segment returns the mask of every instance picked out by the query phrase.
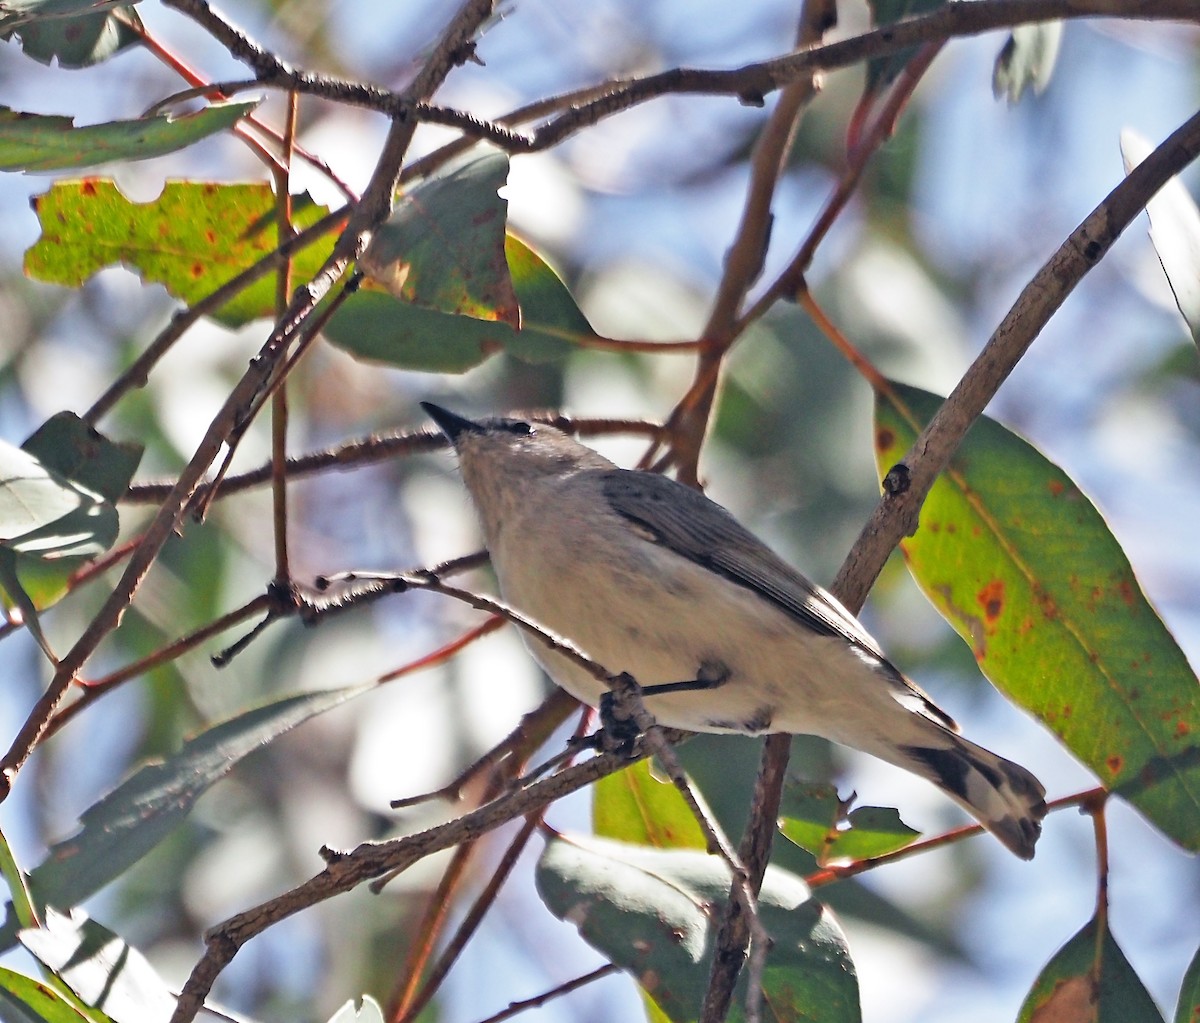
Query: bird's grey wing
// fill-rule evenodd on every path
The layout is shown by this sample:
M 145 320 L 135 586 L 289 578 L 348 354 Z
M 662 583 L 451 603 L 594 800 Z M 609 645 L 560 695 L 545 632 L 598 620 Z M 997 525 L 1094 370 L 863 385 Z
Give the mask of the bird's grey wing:
M 632 470 L 605 471 L 602 490 L 613 510 L 650 531 L 659 543 L 738 584 L 755 591 L 815 631 L 844 638 L 880 660 L 886 659 L 876 642 L 834 597 L 792 568 L 720 506 L 698 492 L 662 475 Z
M 877 662 L 881 671 L 915 696 L 927 714 L 953 730 L 956 726 L 950 718 L 889 662 L 876 641 L 847 609 L 825 590 L 806 579 L 745 528 L 730 513 L 695 490 L 655 473 L 619 469 L 602 472 L 602 491 L 610 506 L 624 517 L 649 531 L 658 543 L 737 584 L 758 593 L 803 624 L 821 634 L 840 637 Z

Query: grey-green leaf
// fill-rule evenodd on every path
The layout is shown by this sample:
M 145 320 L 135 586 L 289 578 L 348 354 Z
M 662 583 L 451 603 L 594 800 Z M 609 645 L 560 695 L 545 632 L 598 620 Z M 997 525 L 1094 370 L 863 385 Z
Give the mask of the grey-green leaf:
M 43 171 L 84 168 L 115 161 L 148 159 L 179 150 L 215 133 L 228 129 L 255 108 L 258 100 L 212 104 L 197 112 L 178 115 L 169 114 L 76 127 L 70 118 L 18 112 L 0 106 L 0 171 Z
M 1195 342 L 1200 346 L 1200 210 L 1178 177 L 1173 177 L 1147 204 L 1151 239 L 1179 309 L 1187 324 Z M 1127 174 L 1151 153 L 1153 147 L 1142 137 L 1130 129 L 1121 132 L 1120 145 Z
M 126 5 L 129 0 L 5 0 L 0 6 L 0 33 L 8 33 L 19 27 L 41 19 L 74 18 Z
M 80 69 L 102 62 L 140 41 L 141 20 L 132 7 L 121 6 L 111 10 L 68 17 L 53 17 L 39 18 L 25 23 L 15 31 L 27 56 L 44 64 L 56 61 L 61 68 Z
M 1032 87 L 1034 93 L 1040 95 L 1048 85 L 1059 53 L 1063 26 L 1061 21 L 1050 21 L 1041 23 L 1022 25 L 1015 27 L 998 55 L 994 66 L 992 87 L 996 99 L 1006 97 L 1010 105 L 1017 103 L 1028 87 Z
M 49 468 L 32 454 L 0 441 L 0 544 L 14 551 L 46 557 L 100 553 L 111 545 L 117 535 L 118 523 L 116 509 L 97 492 L 72 481 Z
M 658 1007 L 675 1023 L 697 1019 L 705 991 L 716 931 L 730 886 L 730 874 L 721 859 L 694 850 L 664 850 L 575 835 L 551 838 L 538 864 L 536 879 L 541 896 L 555 915 L 576 925 L 583 939 L 617 965 L 633 974 Z M 828 909 L 812 898 L 801 878 L 771 866 L 758 901 L 762 922 L 773 939 L 763 975 L 763 995 L 777 1021 L 819 1020 L 823 1023 L 856 1023 L 861 1019 L 856 975 L 841 931 Z M 731 1020 L 741 1018 L 745 977 Z
M 76 910 L 69 916 L 52 909 L 46 909 L 42 927 L 26 929 L 19 936 L 21 942 L 32 954 L 65 982 L 86 1004 L 100 1010 L 115 1023 L 168 1023 L 175 1006 L 175 997 L 143 955 L 111 931 Z
M 81 828 L 74 836 L 52 847 L 47 857 L 30 875 L 30 888 L 38 905 L 73 906 L 99 890 L 147 854 L 182 823 L 200 796 L 248 754 L 313 717 L 375 688 L 371 685 L 294 695 L 249 711 L 209 729 L 186 742 L 180 750 L 165 761 L 143 765 L 113 791 L 81 814 Z M 0 951 L 11 945 L 11 922 L 0 934 Z

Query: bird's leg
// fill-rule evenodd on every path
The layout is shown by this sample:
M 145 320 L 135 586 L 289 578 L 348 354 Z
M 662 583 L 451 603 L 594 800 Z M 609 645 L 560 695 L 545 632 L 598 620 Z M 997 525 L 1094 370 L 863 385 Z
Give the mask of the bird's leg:
M 694 679 L 642 687 L 641 692 L 643 697 L 659 695 L 676 692 L 700 691 L 718 688 L 729 680 L 732 671 L 722 661 L 707 660 L 702 662 Z
M 642 687 L 628 674 L 614 676 L 614 687 L 600 696 L 599 713 L 602 727 L 601 748 L 632 751 L 639 736 L 646 730 L 638 720 L 637 712 L 640 702 L 632 698 L 631 689 L 642 698 L 676 692 L 699 691 L 716 688 L 727 682 L 731 674 L 728 667 L 721 661 L 703 661 L 694 679 Z

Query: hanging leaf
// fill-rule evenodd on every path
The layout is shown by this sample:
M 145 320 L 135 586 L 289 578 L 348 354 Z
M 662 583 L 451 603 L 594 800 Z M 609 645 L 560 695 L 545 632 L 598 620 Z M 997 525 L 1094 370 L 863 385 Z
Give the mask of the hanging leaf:
M 494 152 L 481 157 L 473 154 L 448 166 L 442 173 L 416 186 L 401 198 L 390 218 L 375 233 L 359 264 L 363 271 L 390 294 L 412 304 L 445 313 L 487 321 L 497 321 L 517 330 L 522 321 L 505 254 L 507 201 L 497 194 L 507 181 L 508 157 Z
M 275 198 L 270 185 L 169 181 L 157 199 L 138 204 L 125 197 L 111 179 L 86 178 L 56 182 L 49 191 L 33 199 L 43 235 L 25 254 L 24 272 L 35 279 L 76 288 L 106 266 L 125 265 L 139 274 L 147 283 L 162 283 L 170 294 L 188 304 L 198 301 L 278 247 L 279 239 L 275 218 Z M 244 290 L 219 310 L 215 319 L 236 327 L 256 318 L 274 316 L 276 282 L 269 275 Z M 314 276 L 334 245 L 328 236 L 294 254 L 293 265 L 297 280 Z M 327 211 L 304 196 L 294 197 L 293 222 L 298 231 L 318 221 Z
M 106 11 L 69 17 L 40 18 L 26 23 L 15 31 L 27 56 L 47 65 L 56 60 L 61 68 L 80 69 L 102 62 L 140 41 L 141 20 L 134 9 L 128 6 L 118 6 Z M 92 10 L 101 5 L 89 4 L 87 9 Z
M 559 277 L 547 263 L 516 236 L 506 236 L 505 251 L 521 313 L 521 328 L 517 331 L 504 322 L 476 319 L 433 310 L 365 288 L 346 302 L 327 325 L 325 335 L 332 343 L 356 357 L 405 369 L 447 373 L 463 373 L 503 350 L 531 364 L 565 359 L 577 343 L 597 336 Z
M 843 802 L 832 785 L 791 781 L 785 786 L 780 812 L 780 831 L 790 841 L 813 854 L 822 867 L 834 862 L 867 859 L 893 852 L 911 844 L 920 834 L 902 822 L 897 809 L 867 806 L 849 809 L 854 796 Z
M 677 1023 L 697 1019 L 706 989 L 714 941 L 729 891 L 730 875 L 720 858 L 692 850 L 662 850 L 582 836 L 561 836 L 551 839 L 538 863 L 536 882 L 543 900 L 556 916 L 575 925 L 586 942 L 635 977 L 667 1018 Z M 801 878 L 769 866 L 758 903 L 762 922 L 772 939 L 762 980 L 764 1000 L 778 1023 L 820 1020 L 824 1023 L 855 1023 L 861 1019 L 856 975 L 842 934 L 828 909 L 813 899 Z M 745 976 L 743 972 L 740 1001 L 744 1001 Z
M 115 1023 L 168 1023 L 175 1008 L 176 998 L 143 955 L 112 932 L 76 909 L 68 916 L 51 908 L 45 911 L 42 927 L 26 929 L 19 934 L 20 942 L 40 961 L 64 981 L 87 1005 L 96 1007 Z
M 0 6 L 0 35 L 10 33 L 15 29 L 41 19 L 74 18 L 127 5 L 128 0 L 5 0 Z
M 1098 512 L 1069 477 L 1028 444 L 992 420 L 979 419 L 924 502 L 918 532 L 900 545 L 912 574 L 936 608 L 969 643 L 982 670 L 999 689 L 1046 724 L 1109 788 L 1126 798 L 1163 832 L 1188 849 L 1200 849 L 1200 685 L 1186 658 L 1142 592 L 1125 555 Z M 892 385 L 903 409 L 885 396 L 876 401 L 876 457 L 881 476 L 909 450 L 919 427 L 932 417 L 943 399 L 910 386 Z
M 41 171 L 82 168 L 113 161 L 148 159 L 179 150 L 213 134 L 230 128 L 257 105 L 257 101 L 215 104 L 197 112 L 179 115 L 166 114 L 134 120 L 75 127 L 71 118 L 23 113 L 0 106 L 0 171 Z
M 1151 223 L 1150 237 L 1179 309 L 1185 320 L 1196 343 L 1200 346 L 1200 211 L 1178 176 L 1171 178 L 1148 203 L 1146 209 Z M 1126 175 L 1151 154 L 1153 147 L 1137 133 L 1127 129 L 1121 133 L 1120 142 Z
M 998 99 L 1006 97 L 1010 105 L 1016 104 L 1027 88 L 1032 87 L 1035 94 L 1040 95 L 1048 85 L 1059 53 L 1063 26 L 1061 20 L 1016 26 L 997 57 L 993 71 L 993 94 Z
M 643 760 L 597 781 L 593 787 L 593 830 L 597 836 L 633 844 L 665 848 L 706 849 L 707 844 L 698 822 L 679 791 L 671 782 L 654 777 L 649 760 Z
M 55 472 L 29 453 L 0 441 L 0 545 L 10 551 L 32 554 L 45 558 L 98 554 L 107 549 L 116 538 L 118 527 L 117 510 L 103 496 Z
M 1017 1023 L 1163 1023 L 1162 1016 L 1105 924 L 1093 919 L 1055 954 L 1039 976 L 1020 1011 Z

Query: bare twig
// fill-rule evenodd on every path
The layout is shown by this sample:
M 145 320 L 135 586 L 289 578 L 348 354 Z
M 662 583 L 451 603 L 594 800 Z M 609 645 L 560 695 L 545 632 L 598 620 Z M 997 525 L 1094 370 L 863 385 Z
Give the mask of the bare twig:
M 646 754 L 636 753 L 631 755 L 603 753 L 540 781 L 506 794 L 472 812 L 425 831 L 386 842 L 364 844 L 346 853 L 324 850 L 328 866 L 317 875 L 283 895 L 245 911 L 213 928 L 206 937 L 207 951 L 194 968 L 181 993 L 170 1023 L 187 1023 L 195 1017 L 218 975 L 247 941 L 278 922 L 370 880 L 411 865 L 426 856 L 480 836 L 509 821 L 522 817 L 623 768 Z
M 423 430 L 398 430 L 374 435 L 287 460 L 285 471 L 289 479 L 313 476 L 329 469 L 344 470 L 390 460 L 398 456 L 440 450 L 448 443 L 440 432 Z M 550 423 L 565 431 L 588 437 L 630 434 L 654 436 L 662 429 L 659 424 L 642 420 L 573 418 L 551 413 L 535 413 L 524 417 L 532 421 Z M 270 482 L 272 467 L 268 464 L 225 479 L 215 489 L 214 500 L 249 490 Z M 157 503 L 166 497 L 174 486 L 174 481 L 133 484 L 122 498 L 123 503 L 138 504 Z
M 620 968 L 610 963 L 607 963 L 586 974 L 563 983 L 540 995 L 511 1003 L 508 1008 L 484 1019 L 479 1023 L 501 1023 L 529 1009 L 540 1007 L 553 999 L 567 994 L 614 973 L 619 972 Z

